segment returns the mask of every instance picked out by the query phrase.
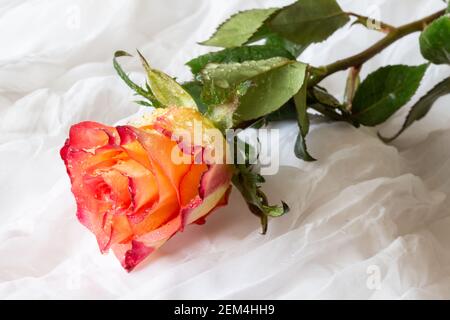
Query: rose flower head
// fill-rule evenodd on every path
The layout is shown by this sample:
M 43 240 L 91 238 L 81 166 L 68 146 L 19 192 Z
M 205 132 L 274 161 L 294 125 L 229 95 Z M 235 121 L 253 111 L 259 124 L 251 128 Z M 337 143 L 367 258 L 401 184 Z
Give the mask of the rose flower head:
M 106 253 L 111 248 L 125 269 L 130 271 L 173 236 L 191 223 L 203 223 L 206 216 L 219 206 L 226 204 L 231 185 L 232 168 L 225 161 L 226 142 L 219 130 L 214 127 L 210 121 L 193 108 L 171 107 L 164 109 L 157 109 L 151 116 L 145 117 L 133 124 L 113 127 L 94 122 L 82 122 L 72 126 L 68 138 L 60 152 L 70 178 L 77 206 L 77 216 L 80 222 L 94 234 L 102 253 Z M 204 131 L 198 135 L 198 127 Z

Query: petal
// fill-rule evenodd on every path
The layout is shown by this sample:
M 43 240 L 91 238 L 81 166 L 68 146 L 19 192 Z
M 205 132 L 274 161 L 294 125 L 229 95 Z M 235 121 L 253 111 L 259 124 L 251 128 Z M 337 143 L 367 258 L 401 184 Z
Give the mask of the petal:
M 190 170 L 186 174 L 181 181 L 179 189 L 180 189 L 180 197 L 181 201 L 180 202 L 183 207 L 188 204 L 190 200 L 194 199 L 199 193 L 199 188 L 201 179 L 204 173 L 208 170 L 208 166 L 205 164 L 192 164 Z
M 131 193 L 133 204 L 133 210 L 128 213 L 131 214 L 144 208 L 151 208 L 158 199 L 159 195 L 157 182 L 151 171 L 143 166 L 135 160 L 131 159 L 126 161 L 121 161 L 114 165 L 114 168 L 129 178 L 128 180 L 127 187 Z
M 77 204 L 77 216 L 81 223 L 94 233 L 96 237 L 101 251 L 103 252 L 108 249 L 111 235 L 110 225 L 104 222 L 108 221 L 107 213 L 112 209 L 112 203 L 106 200 L 110 198 L 111 189 L 101 177 L 82 177 L 76 177 L 72 186 L 72 190 L 75 196 Z
M 224 202 L 228 197 L 230 186 L 228 185 L 223 185 L 218 188 L 203 199 L 199 198 L 192 200 L 189 205 L 182 209 L 183 222 L 183 226 L 188 225 L 196 221 L 205 216 Z
M 179 155 L 181 152 L 176 142 L 171 140 L 167 137 L 155 131 L 143 131 L 138 129 L 134 129 L 137 135 L 137 138 L 147 152 L 148 155 L 154 164 L 156 164 L 162 169 L 164 173 L 170 180 L 175 189 L 178 189 L 181 180 L 190 168 L 190 163 L 175 164 L 172 158 L 172 153 L 175 152 Z
M 109 187 L 111 195 L 109 201 L 113 203 L 113 207 L 114 213 L 118 213 L 122 210 L 128 209 L 132 203 L 131 194 L 129 188 L 129 181 L 128 177 L 122 174 L 116 170 L 109 170 L 102 173 L 101 176 Z
M 199 193 L 200 197 L 204 198 L 205 197 L 212 193 L 220 187 L 228 184 L 229 186 L 232 174 L 232 169 L 230 165 L 222 164 L 215 164 L 209 166 L 209 170 L 204 173 L 201 179 Z
M 133 240 L 131 243 L 127 244 L 120 245 L 116 245 L 112 247 L 114 252 L 116 256 L 119 260 L 124 268 L 129 272 L 131 271 L 150 254 L 155 250 L 154 248 L 145 246 L 144 244 L 138 241 Z
M 133 231 L 136 236 L 142 235 L 152 231 L 158 228 L 172 219 L 178 214 L 180 209 L 176 194 L 173 189 L 166 192 L 160 192 L 160 198 L 156 206 L 147 212 L 143 214 L 144 218 L 139 222 L 135 224 L 132 224 Z M 129 217 L 132 222 L 134 222 L 134 217 Z
M 133 235 L 131 226 L 130 225 L 129 221 L 126 215 L 115 215 L 113 218 L 112 227 L 111 244 L 121 243 L 130 241 Z
M 156 132 L 152 133 L 140 132 L 138 129 L 130 127 L 121 127 L 119 132 L 122 136 L 126 136 L 126 143 L 122 146 L 132 158 L 142 164 L 151 171 L 156 182 L 158 194 L 157 202 L 150 206 L 142 206 L 129 217 L 132 224 L 133 232 L 137 235 L 141 235 L 151 231 L 159 227 L 174 217 L 179 211 L 179 204 L 178 185 L 174 185 L 177 181 L 178 177 L 186 173 L 179 168 L 169 169 L 171 162 L 165 161 L 169 156 L 162 151 L 168 152 L 169 148 L 163 144 L 171 143 L 173 142 Z M 139 142 L 142 140 L 151 145 L 146 148 Z M 160 163 L 165 163 L 167 167 L 165 171 L 161 168 Z M 188 170 L 189 165 L 186 165 L 182 169 Z M 136 180 L 135 183 L 145 183 L 145 181 L 140 181 Z M 168 175 L 167 172 L 171 173 L 172 181 Z M 159 152 L 151 151 L 158 148 Z M 158 159 L 156 155 L 160 155 Z M 141 140 L 135 140 L 137 138 Z
M 177 216 L 159 228 L 153 231 L 141 236 L 136 239 L 148 246 L 155 247 L 153 248 L 158 248 L 174 235 L 174 234 L 182 229 L 182 219 L 181 215 Z
M 76 149 L 83 150 L 88 150 L 98 148 L 114 142 L 118 135 L 115 128 L 110 127 L 103 125 L 99 123 L 86 121 L 77 124 L 71 127 L 69 134 L 70 143 L 71 147 Z

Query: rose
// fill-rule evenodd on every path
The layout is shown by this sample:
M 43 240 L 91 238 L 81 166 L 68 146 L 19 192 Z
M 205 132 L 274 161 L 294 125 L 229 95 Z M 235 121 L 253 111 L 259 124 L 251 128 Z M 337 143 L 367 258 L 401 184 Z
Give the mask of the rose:
M 190 223 L 203 223 L 206 215 L 219 206 L 226 204 L 230 189 L 231 171 L 230 166 L 213 160 L 213 156 L 206 156 L 215 147 L 211 136 L 215 136 L 216 141 L 225 142 L 220 133 L 210 122 L 195 110 L 184 108 L 169 108 L 155 111 L 153 115 L 132 125 L 112 127 L 93 122 L 82 122 L 71 127 L 69 137 L 61 151 L 61 156 L 65 163 L 72 185 L 72 189 L 77 205 L 77 216 L 80 222 L 96 235 L 101 252 L 105 253 L 111 248 L 126 270 L 130 271 L 175 234 Z M 194 126 L 199 123 L 209 131 L 194 146 Z M 174 155 L 179 159 L 190 160 L 181 163 L 174 161 Z

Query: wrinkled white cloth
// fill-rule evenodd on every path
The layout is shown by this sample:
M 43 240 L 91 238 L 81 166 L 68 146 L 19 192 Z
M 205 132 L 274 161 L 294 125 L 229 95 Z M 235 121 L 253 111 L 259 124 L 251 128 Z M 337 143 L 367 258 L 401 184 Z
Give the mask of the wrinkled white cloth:
M 280 155 L 282 166 L 278 174 L 268 177 L 264 188 L 273 203 L 283 199 L 291 206 L 291 212 L 282 218 L 271 219 L 267 236 L 260 235 L 259 222 L 247 209 L 238 192 L 232 192 L 229 205 L 212 215 L 205 226 L 192 226 L 162 247 L 150 260 L 130 274 L 126 273 L 112 254 L 101 256 L 94 237 L 76 220 L 76 206 L 59 152 L 71 125 L 83 120 L 92 120 L 111 125 L 141 109 L 133 102 L 133 95 L 112 69 L 112 55 L 115 50 L 142 51 L 152 65 L 182 79 L 188 79 L 189 71 L 183 62 L 211 49 L 196 44 L 210 35 L 218 24 L 231 14 L 242 9 L 283 5 L 291 1 L 266 1 L 156 0 L 146 1 L 116 0 L 102 1 L 36 0 L 32 1 L 2 0 L 0 4 L 0 197 L 0 298 L 88 298 L 146 298 L 240 298 L 244 299 L 289 298 L 387 299 L 450 298 L 450 97 L 442 98 L 425 119 L 415 124 L 392 145 L 386 145 L 376 138 L 376 129 L 356 129 L 344 124 L 314 124 L 307 143 L 318 162 L 306 163 L 296 160 L 292 150 L 297 131 L 295 123 L 279 123 L 274 126 L 281 130 Z M 420 18 L 444 7 L 441 0 L 353 1 L 339 1 L 344 9 L 377 17 L 396 25 Z M 326 42 L 312 46 L 302 55 L 302 60 L 319 65 L 359 52 L 383 36 L 360 26 L 346 26 Z M 364 65 L 363 77 L 383 64 L 422 64 L 416 34 L 407 37 Z M 431 66 L 414 101 L 450 72 L 447 66 Z M 406 107 L 379 129 L 386 135 L 398 129 L 407 112 Z M 326 87 L 338 94 L 343 91 L 345 74 L 341 73 L 323 82 Z M 138 61 L 122 59 L 123 65 L 138 82 L 144 77 Z

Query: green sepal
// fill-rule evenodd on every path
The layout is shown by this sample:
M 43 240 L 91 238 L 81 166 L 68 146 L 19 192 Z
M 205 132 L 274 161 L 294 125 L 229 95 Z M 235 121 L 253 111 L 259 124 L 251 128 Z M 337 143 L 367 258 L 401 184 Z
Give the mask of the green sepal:
M 152 68 L 142 54 L 138 50 L 138 54 L 141 60 L 143 66 L 147 73 L 148 81 L 148 86 L 154 96 L 159 102 L 161 105 L 166 106 L 183 107 L 197 109 L 197 106 L 193 98 L 185 91 L 181 85 L 176 82 L 173 78 L 161 71 Z
M 310 155 L 307 149 L 306 140 L 306 136 L 309 131 L 309 117 L 307 111 L 307 93 L 308 87 L 306 77 L 302 87 L 294 97 L 297 115 L 297 121 L 299 128 L 299 133 L 298 133 L 294 148 L 294 152 L 297 157 L 298 158 L 308 162 L 312 161 L 316 161 L 316 159 Z
M 267 196 L 262 192 L 260 184 L 264 181 L 260 175 L 252 171 L 252 167 L 244 164 L 238 164 L 236 167 L 236 171 L 232 179 L 233 185 L 239 190 L 247 204 L 251 212 L 261 219 L 262 234 L 266 234 L 268 226 L 268 217 L 279 217 L 289 212 L 289 206 L 285 203 L 281 201 L 281 205 L 269 205 L 268 203 Z
M 148 100 L 149 102 L 142 101 L 136 102 L 141 105 L 157 107 L 162 107 L 158 100 L 155 97 L 150 88 L 143 88 L 133 82 L 125 72 L 119 63 L 118 64 L 117 58 L 125 56 L 131 57 L 132 55 L 124 51 L 120 50 L 114 53 L 113 61 L 113 65 L 120 78 L 133 90 L 135 91 L 136 95 L 139 95 Z

